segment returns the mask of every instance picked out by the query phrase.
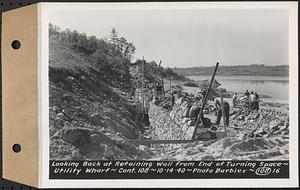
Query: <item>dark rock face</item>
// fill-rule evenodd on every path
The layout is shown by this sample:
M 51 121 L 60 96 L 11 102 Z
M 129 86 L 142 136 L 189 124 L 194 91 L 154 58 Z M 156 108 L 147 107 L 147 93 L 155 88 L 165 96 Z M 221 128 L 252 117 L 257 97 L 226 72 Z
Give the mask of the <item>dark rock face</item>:
M 76 127 L 65 128 L 60 130 L 56 136 L 58 138 L 76 147 L 79 149 L 72 152 L 72 159 L 95 159 L 99 160 L 104 159 L 128 159 L 138 157 L 141 153 L 138 149 L 138 148 L 123 141 L 116 141 L 111 139 L 100 131 L 95 130 L 91 129 Z M 142 153 L 145 156 L 150 156 L 146 153 Z

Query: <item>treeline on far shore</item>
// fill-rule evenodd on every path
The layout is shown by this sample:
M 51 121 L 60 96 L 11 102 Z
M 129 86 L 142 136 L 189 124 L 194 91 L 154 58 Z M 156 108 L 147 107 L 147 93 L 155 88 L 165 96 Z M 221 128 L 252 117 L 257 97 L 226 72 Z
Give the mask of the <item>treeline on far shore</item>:
M 289 76 L 289 66 L 287 65 L 265 66 L 267 65 L 262 64 L 258 65 L 259 64 L 255 64 L 251 65 L 247 65 L 227 66 L 219 66 L 217 73 L 218 75 L 229 76 L 240 76 L 244 75 L 249 76 Z M 213 72 L 214 66 L 209 66 L 211 67 L 199 67 L 177 68 L 173 68 L 172 70 L 177 73 L 177 74 L 186 76 L 197 75 L 209 75 Z

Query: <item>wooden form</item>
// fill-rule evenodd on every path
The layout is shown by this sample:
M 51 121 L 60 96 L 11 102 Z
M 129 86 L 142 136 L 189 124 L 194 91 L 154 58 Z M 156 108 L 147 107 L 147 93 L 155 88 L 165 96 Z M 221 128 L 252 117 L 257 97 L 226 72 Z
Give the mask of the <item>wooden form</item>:
M 203 141 L 208 141 L 213 139 L 204 139 L 198 140 L 192 139 L 194 140 L 129 140 L 127 141 L 128 143 L 137 144 L 149 145 L 150 144 L 180 144 L 196 142 Z
M 224 104 L 222 90 L 219 90 L 221 102 L 221 107 L 223 120 L 224 126 L 225 136 L 227 134 L 227 130 L 226 126 L 227 128 L 225 113 Z

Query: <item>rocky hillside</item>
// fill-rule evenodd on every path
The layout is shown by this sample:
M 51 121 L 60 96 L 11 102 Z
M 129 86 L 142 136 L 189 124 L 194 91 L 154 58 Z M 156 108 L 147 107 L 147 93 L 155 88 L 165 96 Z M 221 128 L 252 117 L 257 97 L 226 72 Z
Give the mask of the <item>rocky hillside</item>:
M 149 153 L 141 151 L 136 147 L 125 142 L 126 139 L 133 139 L 137 138 L 139 131 L 143 131 L 142 127 L 135 122 L 135 109 L 133 104 L 128 101 L 129 95 L 130 85 L 129 81 L 115 81 L 96 68 L 88 64 L 87 57 L 78 53 L 54 39 L 50 39 L 49 83 L 49 115 L 50 123 L 49 127 L 50 133 L 50 159 L 133 159 L 149 157 Z

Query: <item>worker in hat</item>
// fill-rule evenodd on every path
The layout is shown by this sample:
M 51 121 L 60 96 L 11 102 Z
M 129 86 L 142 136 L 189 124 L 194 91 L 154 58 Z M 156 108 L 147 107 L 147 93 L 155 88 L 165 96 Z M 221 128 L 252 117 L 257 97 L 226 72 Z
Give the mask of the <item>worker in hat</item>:
M 217 115 L 216 124 L 219 125 L 220 123 L 220 122 L 222 115 L 222 107 L 220 98 L 214 98 L 214 103 L 217 109 Z M 225 125 L 228 126 L 229 124 L 229 118 L 230 106 L 228 102 L 224 100 L 223 99 L 223 103 L 225 118 Z

